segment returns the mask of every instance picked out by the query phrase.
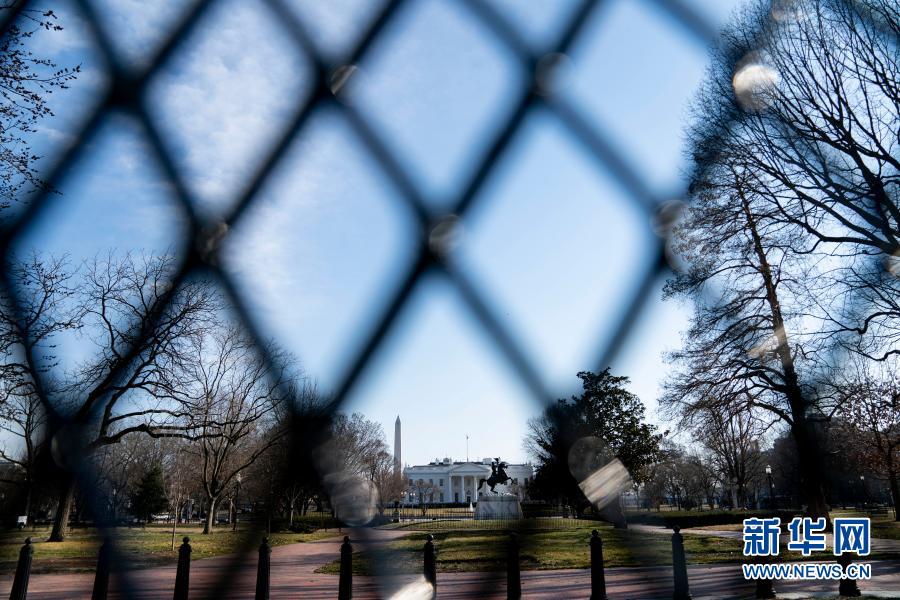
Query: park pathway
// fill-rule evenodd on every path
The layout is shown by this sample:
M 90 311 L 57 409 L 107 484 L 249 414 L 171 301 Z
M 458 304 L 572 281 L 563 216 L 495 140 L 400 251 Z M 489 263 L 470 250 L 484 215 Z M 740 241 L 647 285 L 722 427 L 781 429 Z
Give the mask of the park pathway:
M 339 557 L 341 537 L 331 539 L 276 547 L 272 551 L 271 594 L 272 599 L 288 598 L 333 599 L 337 597 L 338 576 L 314 573 L 316 569 Z M 256 556 L 231 555 L 193 561 L 190 580 L 191 598 L 252 598 L 255 590 Z M 672 573 L 670 567 L 607 569 L 607 589 L 611 598 L 672 598 Z M 522 573 L 523 596 L 527 598 L 548 599 L 588 598 L 590 594 L 590 574 L 586 569 L 573 570 L 527 571 Z M 689 566 L 690 585 L 695 600 L 703 598 L 731 599 L 752 597 L 753 585 L 743 580 L 738 564 Z M 501 573 L 438 573 L 438 588 L 442 599 L 505 597 L 505 575 Z M 34 600 L 89 599 L 94 575 L 89 573 L 32 575 L 28 598 Z M 171 598 L 175 577 L 175 566 L 131 571 L 125 580 L 113 578 L 111 598 L 121 598 L 124 585 L 131 591 L 130 597 L 144 599 Z M 414 593 L 418 577 L 410 576 L 390 578 L 354 577 L 354 598 L 418 598 Z M 879 590 L 883 598 L 900 598 L 900 561 L 873 561 L 873 580 L 862 584 L 865 591 Z M 376 552 L 386 543 L 409 532 L 362 529 L 351 532 L 355 549 Z M 837 586 L 835 582 L 804 582 L 776 584 L 780 598 L 791 592 L 834 592 Z M 8 596 L 11 583 L 11 574 L 0 586 L 0 597 Z M 232 574 L 227 587 L 223 589 L 218 585 L 223 573 Z M 403 595 L 395 593 L 405 586 Z

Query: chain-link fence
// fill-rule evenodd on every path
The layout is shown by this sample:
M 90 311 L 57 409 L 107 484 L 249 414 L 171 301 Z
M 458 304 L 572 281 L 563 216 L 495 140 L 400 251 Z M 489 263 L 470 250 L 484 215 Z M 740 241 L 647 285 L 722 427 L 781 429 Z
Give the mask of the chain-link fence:
M 262 354 L 269 348 L 257 330 L 251 304 L 232 279 L 220 251 L 227 237 L 250 210 L 288 147 L 305 134 L 314 115 L 326 109 L 336 112 L 355 134 L 356 143 L 394 187 L 395 209 L 409 215 L 419 229 L 413 259 L 382 309 L 346 361 L 328 410 L 340 410 L 427 275 L 440 276 L 454 288 L 484 333 L 539 404 L 551 402 L 556 395 L 547 388 L 542 369 L 517 342 L 519 338 L 502 317 L 495 299 L 453 260 L 450 240 L 456 227 L 488 196 L 482 192 L 528 117 L 539 109 L 552 116 L 575 140 L 584 156 L 601 172 L 610 174 L 632 205 L 646 217 L 647 227 L 655 229 L 646 267 L 619 284 L 629 291 L 610 334 L 598 342 L 592 362 L 599 370 L 610 364 L 622 349 L 669 267 L 666 248 L 671 202 L 680 198 L 660 194 L 647 184 L 649 175 L 634 165 L 613 139 L 592 124 L 592 119 L 565 95 L 555 93 L 553 79 L 603 3 L 598 0 L 580 1 L 568 15 L 555 40 L 540 50 L 489 0 L 467 0 L 457 3 L 466 18 L 483 25 L 483 33 L 513 56 L 525 85 L 511 93 L 515 99 L 472 149 L 474 168 L 451 189 L 451 202 L 434 201 L 364 111 L 343 95 L 349 80 L 379 40 L 397 32 L 389 27 L 414 1 L 394 0 L 381 4 L 349 51 L 334 62 L 316 44 L 308 26 L 283 0 L 267 0 L 258 2 L 290 37 L 293 51 L 310 63 L 315 86 L 306 100 L 292 108 L 287 123 L 265 150 L 256 170 L 240 184 L 235 206 L 220 219 L 209 221 L 199 207 L 202 203 L 186 180 L 157 121 L 151 116 L 149 82 L 184 43 L 215 4 L 214 0 L 193 3 L 153 54 L 135 62 L 118 50 L 104 25 L 105 14 L 91 1 L 78 2 L 111 75 L 93 112 L 79 124 L 73 136 L 79 143 L 59 146 L 49 153 L 43 177 L 52 189 L 83 154 L 111 112 L 125 112 L 137 121 L 189 223 L 187 237 L 176 242 L 178 266 L 170 294 L 197 274 L 215 279 L 228 296 L 244 326 L 254 335 Z M 717 30 L 686 0 L 655 0 L 656 5 L 687 44 L 715 44 Z M 51 206 L 67 199 L 49 192 L 31 199 L 15 219 L 2 225 L 2 249 L 7 256 L 16 243 Z M 64 437 L 90 420 L 73 421 L 45 400 L 51 430 Z M 211 597 L 226 597 L 231 574 L 255 552 L 255 542 L 232 560 L 233 569 L 224 569 Z M 2 14 L 6 28 L 32 3 L 20 2 Z M 299 422 L 294 431 L 298 447 L 310 451 L 306 437 L 311 425 Z M 87 465 L 69 465 L 78 480 L 91 482 Z M 3 285 L 13 299 L 17 291 L 9 273 L 4 273 Z M 122 594 L 129 595 L 128 571 L 120 570 Z M 154 310 L 157 317 L 163 312 L 166 298 Z M 28 356 L 34 367 L 40 357 Z M 115 560 L 115 536 L 110 532 Z

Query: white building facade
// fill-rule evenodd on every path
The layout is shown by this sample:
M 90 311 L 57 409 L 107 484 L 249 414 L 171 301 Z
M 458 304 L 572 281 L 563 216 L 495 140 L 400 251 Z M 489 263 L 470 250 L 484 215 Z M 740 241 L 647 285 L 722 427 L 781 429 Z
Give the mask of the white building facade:
M 463 503 L 476 502 L 480 494 L 491 493 L 487 483 L 478 491 L 479 480 L 491 477 L 491 458 L 485 458 L 478 462 L 459 462 L 446 458 L 442 460 L 438 459 L 426 465 L 405 466 L 403 473 L 407 486 L 407 503 L 415 504 L 424 503 Z M 523 464 L 508 464 L 505 471 L 512 480 L 509 484 L 496 486 L 496 491 L 517 494 L 521 500 L 527 499 L 529 486 L 533 480 L 534 470 L 530 462 Z

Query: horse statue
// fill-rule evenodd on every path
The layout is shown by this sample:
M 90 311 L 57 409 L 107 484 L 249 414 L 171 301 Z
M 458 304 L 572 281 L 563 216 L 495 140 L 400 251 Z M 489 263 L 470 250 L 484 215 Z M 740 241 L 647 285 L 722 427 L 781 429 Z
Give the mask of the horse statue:
M 477 488 L 480 492 L 481 487 L 486 483 L 489 485 L 491 492 L 496 493 L 495 486 L 499 484 L 505 484 L 513 479 L 507 475 L 505 468 L 509 465 L 505 462 L 502 462 L 498 456 L 491 464 L 492 473 L 489 478 L 481 478 Z

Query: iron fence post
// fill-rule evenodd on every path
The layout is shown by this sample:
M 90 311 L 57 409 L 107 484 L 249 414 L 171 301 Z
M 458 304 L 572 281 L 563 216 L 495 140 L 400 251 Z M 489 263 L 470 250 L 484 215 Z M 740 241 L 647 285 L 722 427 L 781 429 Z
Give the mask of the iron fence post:
M 510 536 L 508 544 L 507 565 L 507 598 L 510 600 L 518 600 L 522 596 L 521 585 L 519 555 L 519 543 L 517 534 L 514 531 Z
M 852 579 L 841 579 L 839 582 L 839 595 L 842 597 L 858 597 L 862 595 L 856 580 Z M 837 559 L 838 564 L 840 564 L 845 571 L 852 561 L 851 556 L 845 553 L 840 555 Z
M 339 588 L 339 600 L 350 600 L 352 596 L 352 547 L 349 536 L 345 536 L 341 548 L 340 565 Z
M 10 595 L 10 600 L 24 600 L 26 599 L 32 561 L 34 551 L 30 537 L 27 537 L 20 551 L 12 588 Z
M 110 554 L 111 550 L 109 540 L 105 538 L 99 550 L 96 572 L 92 594 L 92 600 L 106 600 L 108 593 L 108 588 L 110 572 Z
M 757 579 L 755 583 L 755 598 L 760 599 L 771 599 L 777 597 L 773 585 L 773 579 Z M 766 558 L 765 562 L 771 562 L 771 558 Z
M 603 559 L 602 541 L 598 532 L 595 528 L 592 532 L 590 542 L 591 586 L 591 600 L 607 600 Z
M 173 600 L 187 600 L 189 592 L 190 560 L 191 551 L 192 551 L 189 541 L 189 537 L 185 536 L 182 544 L 179 549 L 179 553 L 176 576 L 175 586 Z
M 269 546 L 267 537 L 263 537 L 259 550 L 258 566 L 256 586 L 255 600 L 269 600 L 270 594 L 270 563 L 271 547 Z
M 756 581 L 755 598 L 760 599 L 769 599 L 776 598 L 777 596 L 773 586 L 773 579 L 757 579 Z
M 683 541 L 683 537 L 680 533 L 680 527 L 675 524 L 672 539 L 674 586 L 673 600 L 691 600 Z
M 423 559 L 424 576 L 427 582 L 432 585 L 433 594 L 436 594 L 436 552 L 433 540 L 433 535 L 428 534 L 427 539 L 424 545 L 424 561 Z

